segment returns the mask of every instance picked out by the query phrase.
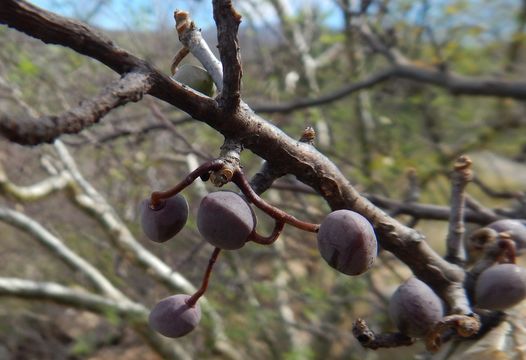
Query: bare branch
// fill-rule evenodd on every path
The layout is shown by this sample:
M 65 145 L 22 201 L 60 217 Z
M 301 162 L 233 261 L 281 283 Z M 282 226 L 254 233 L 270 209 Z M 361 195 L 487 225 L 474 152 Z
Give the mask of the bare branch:
M 115 108 L 130 102 L 135 102 L 140 100 L 143 94 L 147 92 L 151 85 L 147 75 L 139 73 L 129 73 L 122 78 L 116 81 L 107 87 L 97 96 L 89 100 L 84 101 L 80 106 L 69 110 L 58 116 L 45 116 L 39 119 L 29 117 L 18 119 L 13 119 L 5 115 L 0 116 L 0 133 L 10 140 L 25 145 L 34 145 L 46 142 L 52 142 L 62 134 L 75 134 L 81 131 L 85 128 L 96 123 L 104 116 Z
M 362 80 L 342 87 L 334 92 L 314 98 L 300 99 L 286 103 L 278 104 L 255 104 L 251 105 L 253 110 L 260 113 L 285 113 L 311 107 L 327 104 L 344 98 L 358 91 L 369 88 L 380 83 L 393 79 L 404 79 L 422 83 L 434 85 L 445 89 L 454 95 L 490 96 L 506 98 L 513 98 L 518 100 L 526 99 L 526 82 L 462 76 L 451 72 L 444 71 L 430 67 L 423 67 L 412 64 L 410 65 L 397 65 L 378 72 Z
M 118 314 L 130 318 L 147 316 L 150 311 L 140 304 L 128 301 L 115 300 L 87 292 L 69 288 L 59 284 L 51 282 L 39 282 L 14 278 L 0 278 L 0 296 L 14 296 L 22 298 L 35 299 L 42 299 L 52 301 L 60 304 L 67 305 L 92 311 L 98 313 L 103 314 L 110 310 L 114 311 Z
M 461 265 L 465 264 L 466 256 L 464 242 L 464 236 L 465 230 L 464 223 L 465 201 L 465 195 L 464 191 L 467 184 L 472 179 L 471 160 L 466 156 L 460 156 L 454 164 L 454 171 L 452 176 L 451 209 L 447 239 L 447 250 L 445 258 L 449 261 Z
M 115 300 L 125 300 L 126 296 L 119 290 L 101 273 L 93 266 L 83 258 L 70 249 L 58 238 L 45 229 L 42 225 L 23 214 L 19 212 L 2 207 L 0 207 L 0 220 L 5 222 L 17 228 L 30 234 L 51 252 L 55 256 L 59 258 L 66 264 L 72 268 L 80 272 L 87 277 L 96 288 L 109 297 Z
M 385 71 L 381 71 L 363 80 L 345 86 L 331 93 L 314 98 L 300 99 L 286 103 L 278 104 L 252 104 L 250 108 L 259 113 L 285 113 L 303 109 L 316 106 L 323 105 L 339 100 L 350 95 L 355 92 L 372 87 L 373 86 L 389 79 L 393 74 L 393 70 L 387 70 Z
M 219 99 L 221 107 L 228 111 L 233 111 L 240 105 L 240 92 L 242 72 L 240 57 L 239 41 L 237 36 L 239 25 L 241 22 L 241 15 L 233 8 L 231 0 L 213 0 L 213 13 L 217 28 L 218 43 L 218 47 L 223 70 L 223 87 Z
M 352 331 L 354 336 L 360 343 L 363 347 L 373 349 L 388 348 L 412 345 L 415 341 L 415 339 L 401 333 L 385 333 L 377 334 L 369 328 L 366 322 L 362 319 L 358 319 L 353 323 L 353 327 Z
M 188 13 L 184 11 L 175 11 L 174 15 L 176 24 L 176 28 L 178 33 L 180 42 L 195 56 L 205 68 L 212 78 L 219 92 L 223 92 L 223 70 L 222 65 L 212 52 L 206 42 L 203 38 L 200 31 L 191 19 Z
M 14 278 L 0 278 L 0 296 L 6 296 L 40 301 L 44 300 L 59 304 L 90 311 L 105 316 L 109 313 L 114 313 L 123 318 L 127 319 L 131 325 L 152 347 L 156 351 L 165 359 L 175 359 L 188 360 L 192 358 L 179 344 L 167 341 L 148 328 L 147 321 L 149 310 L 142 305 L 128 300 L 115 300 L 70 288 L 53 282 L 38 282 L 29 280 Z
M 67 172 L 61 172 L 60 174 L 52 176 L 30 186 L 19 186 L 9 181 L 1 164 L 0 165 L 0 192 L 4 193 L 24 201 L 33 201 L 42 199 L 55 192 L 63 189 L 68 186 L 72 179 Z

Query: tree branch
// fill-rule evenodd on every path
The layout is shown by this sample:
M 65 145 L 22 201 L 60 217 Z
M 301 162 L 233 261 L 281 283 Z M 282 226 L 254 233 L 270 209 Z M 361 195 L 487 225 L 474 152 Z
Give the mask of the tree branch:
M 101 314 L 103 314 L 110 310 L 114 311 L 121 316 L 129 318 L 140 317 L 146 317 L 150 311 L 140 304 L 128 301 L 113 300 L 102 296 L 83 291 L 75 290 L 53 282 L 39 282 L 15 278 L 0 278 L 0 296 L 12 296 L 30 299 L 42 299 L 55 302 L 61 304 L 84 309 Z
M 140 100 L 143 94 L 147 92 L 151 85 L 147 75 L 140 73 L 128 73 L 122 78 L 114 82 L 108 86 L 97 96 L 82 103 L 77 107 L 69 110 L 58 116 L 45 116 L 38 119 L 29 117 L 14 120 L 5 115 L 0 115 L 0 133 L 10 140 L 25 145 L 34 145 L 46 142 L 52 142 L 57 138 L 63 134 L 75 134 L 81 131 L 85 128 L 96 123 L 104 116 L 115 108 L 130 102 L 136 102 Z
M 404 79 L 444 88 L 454 95 L 489 96 L 521 100 L 526 99 L 526 82 L 484 78 L 476 78 L 464 76 L 430 67 L 423 67 L 415 65 L 396 65 L 390 68 L 380 71 L 360 81 L 342 87 L 334 92 L 314 98 L 300 99 L 280 104 L 252 104 L 251 106 L 254 111 L 261 113 L 286 113 L 311 107 L 328 104 L 346 97 L 354 93 L 393 79 Z
M 204 40 L 200 31 L 191 19 L 188 13 L 184 11 L 175 11 L 174 16 L 177 30 L 180 42 L 189 50 L 192 55 L 200 61 L 212 78 L 220 94 L 223 90 L 223 70 L 221 62 L 213 54 L 205 40 Z
M 0 296 L 5 296 L 40 301 L 44 300 L 63 305 L 86 310 L 105 316 L 109 313 L 114 313 L 130 322 L 131 326 L 146 340 L 159 355 L 166 359 L 176 359 L 187 360 L 192 358 L 179 344 L 167 341 L 148 328 L 147 321 L 149 310 L 142 305 L 131 301 L 113 300 L 97 295 L 77 290 L 52 282 L 38 282 L 29 280 L 14 278 L 4 278 L 0 277 Z
M 19 186 L 9 181 L 1 164 L 0 165 L 0 192 L 4 193 L 24 201 L 35 201 L 46 197 L 56 191 L 62 190 L 69 185 L 72 179 L 67 172 L 61 172 L 60 174 L 52 176 L 30 186 Z
M 58 257 L 66 264 L 72 268 L 79 271 L 89 279 L 96 288 L 109 297 L 115 300 L 127 300 L 126 296 L 119 290 L 101 273 L 93 266 L 83 258 L 78 255 L 70 249 L 58 238 L 53 235 L 37 222 L 19 212 L 2 207 L 0 207 L 0 220 L 5 222 L 31 235 L 50 251 L 53 255 Z
M 451 212 L 449 220 L 449 226 L 447 238 L 447 250 L 445 258 L 449 261 L 460 265 L 464 265 L 466 260 L 466 255 L 464 243 L 464 236 L 465 230 L 464 223 L 465 201 L 465 188 L 472 177 L 471 160 L 466 156 L 461 156 L 456 161 L 454 165 L 454 171 L 452 177 L 451 208 Z
M 241 97 L 240 92 L 242 72 L 240 57 L 240 50 L 238 37 L 237 37 L 239 25 L 241 22 L 241 15 L 233 8 L 231 0 L 213 0 L 213 15 L 217 26 L 218 46 L 221 61 L 223 69 L 223 89 L 221 92 L 219 100 L 221 107 L 228 111 L 233 111 L 239 106 Z

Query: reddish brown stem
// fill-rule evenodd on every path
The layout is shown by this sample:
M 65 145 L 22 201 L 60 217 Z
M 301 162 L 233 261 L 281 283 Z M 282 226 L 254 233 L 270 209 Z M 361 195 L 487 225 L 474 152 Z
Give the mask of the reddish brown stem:
M 251 202 L 260 209 L 267 214 L 278 221 L 280 221 L 296 227 L 302 230 L 312 232 L 318 232 L 320 224 L 315 224 L 302 221 L 287 213 L 269 204 L 261 198 L 254 192 L 245 176 L 241 170 L 237 168 L 231 180 L 237 185 L 247 198 Z
M 172 61 L 170 69 L 171 71 L 171 75 L 173 76 L 176 72 L 177 67 L 179 64 L 189 53 L 190 52 L 188 48 L 184 47 L 180 49 L 174 57 Z
M 153 192 L 151 195 L 150 207 L 154 208 L 158 208 L 161 200 L 166 199 L 175 195 L 181 191 L 192 183 L 199 177 L 212 171 L 219 170 L 224 164 L 222 160 L 216 159 L 205 163 L 192 172 L 184 179 L 179 183 L 171 189 L 163 192 Z
M 202 295 L 206 292 L 211 274 L 212 272 L 213 266 L 217 259 L 221 249 L 216 247 L 213 252 L 211 256 L 205 273 L 202 282 L 201 286 L 186 302 L 187 306 L 194 307 L 196 303 Z
M 265 237 L 257 233 L 255 228 L 253 231 L 249 236 L 248 240 L 246 241 L 252 241 L 259 244 L 265 245 L 269 245 L 276 241 L 284 227 L 285 223 L 281 221 L 277 220 L 276 219 L 274 228 L 271 234 L 267 237 Z
M 507 233 L 502 233 L 498 235 L 501 237 L 498 241 L 497 244 L 500 249 L 502 249 L 502 254 L 499 258 L 500 263 L 506 262 L 514 264 L 516 263 L 516 249 L 515 242 L 511 239 Z

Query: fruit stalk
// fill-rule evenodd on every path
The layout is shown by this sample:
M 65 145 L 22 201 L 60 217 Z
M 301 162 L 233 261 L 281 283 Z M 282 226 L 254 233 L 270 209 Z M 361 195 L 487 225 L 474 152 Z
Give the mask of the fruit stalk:
M 209 260 L 209 262 L 203 278 L 201 286 L 186 302 L 187 306 L 194 307 L 196 303 L 202 295 L 206 292 L 211 274 L 215 263 L 220 253 L 221 249 L 216 247 L 213 252 Z
M 153 192 L 151 195 L 150 206 L 154 209 L 159 206 L 160 200 L 166 199 L 175 195 L 191 184 L 199 177 L 212 171 L 219 170 L 223 165 L 223 161 L 218 159 L 209 161 L 203 164 L 193 171 L 174 187 L 166 191 L 162 192 Z
M 251 202 L 257 207 L 270 216 L 275 219 L 296 227 L 302 230 L 310 232 L 318 232 L 320 225 L 302 221 L 287 213 L 269 204 L 256 194 L 251 187 L 242 171 L 237 168 L 231 180 L 237 185 L 247 198 Z

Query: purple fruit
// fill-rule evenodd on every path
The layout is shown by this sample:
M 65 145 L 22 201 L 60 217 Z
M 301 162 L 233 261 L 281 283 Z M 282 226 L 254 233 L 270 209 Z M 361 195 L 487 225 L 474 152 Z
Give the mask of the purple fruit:
M 253 210 L 241 196 L 233 192 L 227 191 L 217 191 L 209 194 L 202 199 L 197 216 L 197 226 L 199 231 L 207 241 L 216 247 L 226 250 L 234 250 L 243 247 L 256 225 L 256 219 Z
M 333 268 L 347 275 L 358 275 L 363 273 L 369 269 L 373 264 L 377 253 L 377 240 L 372 226 L 366 218 L 355 212 L 348 210 L 338 210 L 329 214 L 322 222 L 317 237 L 318 248 L 324 260 Z
M 501 219 L 503 220 L 498 220 L 486 226 L 493 229 L 499 233 L 502 232 L 508 232 L 516 244 L 517 250 L 526 248 L 526 221 L 522 220 L 514 219 Z
M 188 217 L 188 205 L 185 198 L 182 195 L 178 194 L 174 196 L 162 201 L 156 209 L 152 209 L 150 205 L 150 199 L 143 200 L 140 205 L 140 215 L 142 228 L 146 236 L 153 241 L 158 242 L 165 242 L 177 234 L 184 226 Z
M 502 310 L 514 306 L 523 300 L 526 296 L 526 270 L 523 268 L 514 264 L 498 264 L 487 269 L 481 273 L 477 280 L 475 288 L 475 296 L 476 306 L 480 308 L 492 310 Z
M 389 305 L 389 314 L 391 319 L 401 333 L 405 334 L 412 337 L 424 337 L 444 315 L 443 305 L 440 299 L 427 284 L 415 278 L 411 278 L 400 286 L 392 296 Z
M 193 330 L 199 322 L 201 317 L 201 312 L 199 304 L 197 303 L 192 307 L 187 305 L 187 301 L 192 296 L 184 294 L 178 294 L 162 299 L 151 311 L 149 317 L 149 324 L 152 329 L 161 334 L 167 337 L 176 338 L 184 336 Z

